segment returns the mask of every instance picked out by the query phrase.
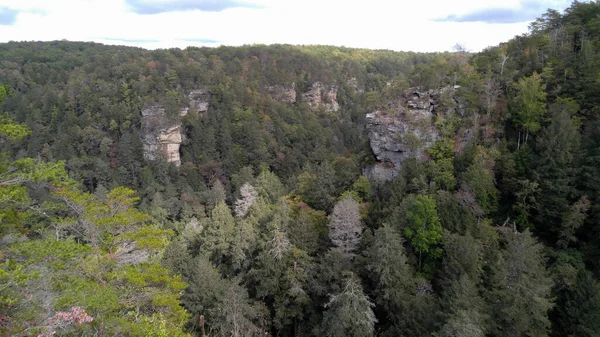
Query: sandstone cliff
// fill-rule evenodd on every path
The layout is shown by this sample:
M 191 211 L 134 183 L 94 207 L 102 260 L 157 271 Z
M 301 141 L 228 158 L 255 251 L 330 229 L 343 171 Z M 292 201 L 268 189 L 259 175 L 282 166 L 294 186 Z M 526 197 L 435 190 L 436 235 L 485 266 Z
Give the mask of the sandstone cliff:
M 188 110 L 194 110 L 198 112 L 206 112 L 208 109 L 210 98 L 210 93 L 205 89 L 200 89 L 192 91 L 188 94 L 188 107 L 184 107 L 181 112 L 185 111 L 187 113 Z
M 337 86 L 333 85 L 326 85 L 318 81 L 313 83 L 309 91 L 303 94 L 302 95 L 302 100 L 308 103 L 312 108 L 316 109 L 322 106 L 328 111 L 335 112 L 339 110 L 339 105 L 337 101 Z
M 367 114 L 366 119 L 371 148 L 380 163 L 379 172 L 384 166 L 387 171 L 399 169 L 403 160 L 412 157 L 422 160 L 427 156 L 425 150 L 441 137 L 441 132 L 435 124 L 436 117 L 444 117 L 456 113 L 456 105 L 453 96 L 453 88 L 445 88 L 437 90 L 420 91 L 414 88 L 405 91 L 397 100 L 389 103 L 386 109 L 380 109 Z
M 155 160 L 159 156 L 163 156 L 168 162 L 173 163 L 177 166 L 181 166 L 180 151 L 180 145 L 182 142 L 181 123 L 179 118 L 168 118 L 165 109 L 159 105 L 154 105 L 143 109 L 142 108 L 141 135 L 143 146 L 143 155 L 145 160 Z M 188 95 L 188 105 L 180 110 L 180 116 L 185 116 L 191 109 L 201 113 L 207 111 L 209 105 L 210 93 L 206 90 L 201 89 L 192 91 Z
M 340 107 L 337 98 L 338 87 L 334 84 L 327 84 L 317 81 L 312 83 L 308 91 L 300 94 L 300 100 L 309 104 L 312 109 L 316 109 L 323 108 L 327 111 L 334 112 L 338 111 Z M 296 83 L 293 82 L 289 85 L 272 85 L 264 87 L 264 88 L 269 96 L 278 101 L 286 103 L 294 103 L 298 100 L 296 87 Z M 359 87 L 356 78 L 353 78 L 348 81 L 348 85 L 358 93 L 363 93 L 365 90 Z
M 290 86 L 277 85 L 267 86 L 266 89 L 269 94 L 272 98 L 281 102 L 290 103 L 295 103 L 297 98 L 296 89 L 296 84 L 293 82 Z

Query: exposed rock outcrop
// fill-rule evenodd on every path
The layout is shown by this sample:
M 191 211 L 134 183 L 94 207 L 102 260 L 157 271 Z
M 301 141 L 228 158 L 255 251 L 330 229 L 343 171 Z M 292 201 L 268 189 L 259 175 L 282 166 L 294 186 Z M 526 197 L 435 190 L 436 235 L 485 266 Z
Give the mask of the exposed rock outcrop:
M 445 88 L 438 90 L 420 91 L 413 88 L 406 91 L 397 101 L 390 103 L 387 110 L 377 110 L 366 115 L 367 126 L 372 150 L 379 161 L 386 164 L 389 169 L 390 165 L 395 169 L 399 169 L 403 160 L 410 157 L 425 159 L 425 150 L 441 137 L 441 133 L 434 123 L 436 115 L 453 113 L 453 107 L 449 107 L 447 103 L 442 102 L 442 96 L 452 95 L 449 88 Z
M 364 91 L 364 87 L 360 86 L 358 81 L 357 78 L 353 77 L 346 81 L 346 83 L 355 93 L 359 94 L 363 94 L 365 90 Z
M 303 94 L 302 95 L 302 100 L 308 103 L 312 108 L 317 109 L 320 107 L 325 107 L 326 110 L 330 112 L 334 112 L 339 110 L 339 105 L 337 101 L 337 86 L 334 85 L 326 86 L 322 83 L 317 81 L 313 83 L 309 91 Z
M 386 164 L 381 162 L 376 165 L 363 168 L 363 174 L 369 178 L 370 182 L 376 185 L 381 185 L 396 178 L 398 174 L 397 170 L 391 165 Z
M 207 90 L 203 89 L 199 89 L 193 91 L 188 94 L 189 107 L 186 109 L 193 110 L 200 112 L 205 112 L 208 110 L 210 99 L 210 94 Z
M 266 89 L 272 98 L 281 102 L 290 103 L 296 103 L 296 85 L 294 81 L 290 86 L 276 85 L 271 86 L 267 86 Z
M 121 245 L 118 249 L 115 255 L 116 261 L 119 266 L 131 264 L 137 264 L 144 263 L 148 261 L 150 257 L 150 253 L 145 249 L 138 249 L 135 244 L 135 242 L 128 242 Z
M 142 109 L 142 130 L 143 155 L 146 160 L 155 160 L 159 155 L 163 155 L 168 161 L 173 163 L 178 166 L 181 164 L 180 159 L 179 148 L 182 141 L 180 130 L 181 127 L 178 119 L 169 119 L 165 113 L 165 109 L 157 105 Z M 186 114 L 188 110 L 182 110 L 182 114 Z
M 164 108 L 158 105 L 154 105 L 149 107 L 142 109 L 141 114 L 142 112 L 142 117 L 146 117 L 161 116 L 165 115 L 166 111 Z
M 165 156 L 168 162 L 171 162 L 178 166 L 181 164 L 180 155 L 180 144 L 182 143 L 181 126 L 177 125 L 161 132 L 158 136 L 158 141 L 159 147 Z
M 142 108 L 141 135 L 143 146 L 143 155 L 145 160 L 155 160 L 161 154 L 168 162 L 173 163 L 177 166 L 181 165 L 180 152 L 180 144 L 182 143 L 181 124 L 180 119 L 176 117 L 172 118 L 168 117 L 164 108 L 159 105 L 153 105 L 143 109 Z M 192 91 L 188 95 L 189 106 L 180 109 L 180 116 L 185 116 L 191 110 L 199 112 L 206 112 L 208 108 L 210 99 L 210 93 L 206 90 L 201 89 Z

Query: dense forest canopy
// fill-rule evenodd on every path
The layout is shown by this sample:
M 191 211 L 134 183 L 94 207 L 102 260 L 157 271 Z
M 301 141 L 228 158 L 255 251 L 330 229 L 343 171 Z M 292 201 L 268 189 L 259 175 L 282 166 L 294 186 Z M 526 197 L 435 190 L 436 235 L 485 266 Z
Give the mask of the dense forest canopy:
M 148 50 L 83 42 L 13 42 L 0 44 L 0 221 L 0 335 L 15 336 L 599 336 L 600 330 L 600 2 L 574 2 L 563 14 L 550 9 L 530 25 L 530 32 L 479 53 L 456 52 L 428 54 L 325 46 L 260 45 L 233 47 Z

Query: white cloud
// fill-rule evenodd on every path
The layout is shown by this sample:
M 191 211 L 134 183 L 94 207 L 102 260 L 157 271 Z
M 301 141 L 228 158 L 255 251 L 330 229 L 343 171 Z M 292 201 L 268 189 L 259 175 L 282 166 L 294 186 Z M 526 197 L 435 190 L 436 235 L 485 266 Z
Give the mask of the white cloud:
M 49 2 L 45 0 L 0 0 L 0 5 L 20 11 L 15 24 L 11 26 L 0 26 L 0 41 L 19 40 L 48 40 L 63 39 L 140 46 L 149 49 L 206 45 L 213 46 L 218 44 L 235 45 L 259 43 L 326 44 L 368 48 L 421 51 L 437 51 L 450 50 L 454 44 L 460 43 L 475 51 L 509 39 L 527 31 L 527 22 L 508 24 L 489 24 L 478 22 L 437 22 L 433 20 L 452 15 L 462 15 L 499 5 L 496 0 L 460 1 L 429 0 L 409 2 L 377 0 L 365 1 L 339 0 L 256 0 L 243 2 L 255 4 L 255 8 L 230 8 L 217 12 L 205 12 L 197 10 L 141 15 L 130 11 L 123 0 L 65 0 Z M 506 8 L 517 8 L 523 3 L 516 0 L 506 0 L 501 5 Z M 547 7 L 557 8 L 565 0 L 550 0 Z

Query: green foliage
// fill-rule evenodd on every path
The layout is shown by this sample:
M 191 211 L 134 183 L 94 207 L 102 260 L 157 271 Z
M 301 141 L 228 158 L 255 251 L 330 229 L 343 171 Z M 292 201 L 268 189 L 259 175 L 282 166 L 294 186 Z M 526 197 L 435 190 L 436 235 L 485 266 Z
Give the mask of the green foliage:
M 24 335 L 185 336 L 182 328 L 199 335 L 199 316 L 204 314 L 208 336 L 371 336 L 598 336 L 597 322 L 600 200 L 600 141 L 597 122 L 600 110 L 599 5 L 595 2 L 575 2 L 563 13 L 550 10 L 534 23 L 529 33 L 474 55 L 465 52 L 424 54 L 318 46 L 280 45 L 154 50 L 69 42 L 11 42 L 0 45 L 0 83 L 1 116 L 0 121 L 0 237 L 0 335 Z M 374 164 L 363 112 L 392 108 L 410 85 L 433 91 L 434 126 L 442 136 L 427 149 L 428 160 L 404 159 L 395 180 L 376 184 L 361 174 Z M 181 121 L 181 167 L 162 159 L 144 160 L 144 146 L 153 136 L 146 131 Z M 306 93 L 318 84 L 335 89 L 340 109 L 334 114 L 306 101 Z M 328 212 L 338 225 L 359 223 L 335 239 L 352 243 L 352 260 L 330 251 Z M 79 306 L 94 321 L 58 329 L 48 325 L 54 315 Z M 199 112 L 188 93 L 202 90 L 209 110 Z M 415 133 L 397 141 L 410 148 L 428 145 Z M 143 107 L 162 105 L 166 118 L 141 116 Z M 339 213 L 334 206 L 345 199 L 363 203 Z M 246 198 L 239 191 L 246 182 L 255 187 L 258 197 Z M 287 96 L 289 87 L 297 97 L 294 103 L 281 100 L 280 88 Z M 386 116 L 409 123 L 401 113 Z M 524 228 L 531 228 L 543 244 L 534 239 Z M 326 102 L 332 97 L 325 91 L 318 93 Z M 186 106 L 187 116 L 177 115 Z
M 30 134 L 31 132 L 27 127 L 21 124 L 16 123 L 12 120 L 5 114 L 0 115 L 0 137 L 4 140 L 8 139 L 13 140 L 17 140 L 22 138 Z M 11 88 L 6 85 L 0 85 L 0 106 L 3 104 L 7 97 L 11 97 Z
M 1 115 L 0 118 L 0 137 L 6 139 L 17 140 L 22 138 L 30 134 L 31 132 L 27 127 L 21 124 L 17 124 L 5 115 Z
M 135 324 L 138 326 L 131 327 L 131 331 L 126 331 L 132 336 L 162 337 L 168 337 L 172 336 L 177 337 L 189 337 L 190 335 L 181 331 L 173 330 L 170 328 L 168 320 L 160 313 L 155 313 L 150 316 L 144 315 L 138 318 L 139 324 Z
M 451 138 L 443 138 L 442 140 L 438 140 L 430 147 L 425 151 L 430 155 L 431 159 L 426 166 L 427 173 L 430 178 L 436 185 L 436 187 L 446 190 L 451 190 L 455 187 L 456 183 L 453 160 L 454 156 L 454 140 Z
M 421 271 L 422 254 L 424 253 L 434 258 L 439 258 L 443 250 L 437 245 L 441 242 L 442 236 L 442 228 L 440 220 L 437 214 L 435 199 L 429 196 L 423 195 L 418 195 L 414 203 L 411 207 L 407 215 L 408 223 L 404 230 L 404 234 L 411 243 L 412 247 L 419 253 L 419 271 Z
M 490 297 L 489 302 L 492 306 L 492 313 L 495 325 L 492 336 L 517 335 L 546 336 L 550 327 L 550 323 L 547 314 L 552 307 L 550 289 L 552 284 L 544 265 L 545 259 L 542 251 L 544 247 L 534 239 L 529 231 L 521 233 L 507 233 L 506 238 L 506 248 L 502 252 L 498 266 L 493 275 L 493 290 L 489 293 Z
M 473 192 L 478 206 L 480 207 L 484 214 L 495 210 L 498 202 L 498 192 L 495 185 L 493 174 L 484 168 L 480 163 L 476 162 L 467 168 L 464 174 L 464 181 Z
M 433 183 L 438 187 L 445 190 L 452 190 L 456 185 L 456 179 L 454 173 L 454 169 L 453 162 L 452 158 L 444 158 L 438 160 L 429 162 L 426 167 L 428 175 L 430 176 Z
M 27 232 L 28 228 L 23 225 L 24 220 L 27 216 L 37 213 L 39 209 L 31 199 L 26 186 L 36 186 L 40 187 L 48 184 L 54 188 L 70 186 L 73 182 L 69 179 L 63 162 L 49 163 L 34 160 L 30 158 L 25 158 L 13 161 L 7 161 L 5 160 L 0 162 L 0 175 L 3 177 L 0 180 L 0 234 L 5 235 L 16 231 L 23 232 Z
M 528 138 L 529 133 L 534 133 L 540 130 L 541 126 L 541 118 L 546 112 L 546 98 L 545 85 L 542 83 L 541 76 L 536 73 L 532 75 L 521 79 L 515 85 L 515 89 L 517 93 L 514 99 L 515 111 L 513 120 L 520 128 L 526 132 L 524 143 L 526 143 Z
M 486 322 L 488 318 L 485 313 L 485 309 L 483 301 L 479 296 L 475 285 L 468 277 L 462 276 L 461 278 L 453 282 L 446 296 L 448 303 L 447 313 L 448 319 L 439 331 L 434 335 L 441 337 L 461 336 L 470 337 L 481 337 L 486 336 Z
M 574 282 L 561 289 L 557 301 L 557 306 L 551 316 L 553 319 L 553 335 L 558 336 L 594 336 L 600 333 L 600 323 L 599 325 L 600 311 L 599 301 L 600 299 L 600 286 L 597 280 L 590 275 L 591 274 L 581 268 L 577 273 Z
M 298 191 L 303 200 L 312 207 L 317 209 L 326 211 L 330 210 L 333 205 L 333 195 L 335 192 L 335 187 L 333 183 L 335 174 L 332 168 L 329 164 L 323 164 L 316 167 L 309 167 L 309 169 L 298 176 Z
M 368 179 L 365 175 L 361 175 L 353 184 L 351 188 L 351 191 L 355 192 L 359 197 L 361 201 L 368 201 L 371 199 L 372 193 L 372 187 Z
M 234 233 L 235 229 L 235 220 L 230 210 L 224 202 L 219 202 L 212 211 L 210 220 L 202 234 L 202 251 L 210 256 L 218 263 L 222 261 L 224 255 L 229 251 Z
M 349 276 L 345 281 L 344 287 L 340 293 L 331 296 L 329 301 L 326 305 L 327 310 L 325 311 L 323 324 L 321 328 L 324 336 L 337 337 L 348 336 L 365 337 L 374 335 L 374 325 L 377 320 L 372 310 L 373 304 L 363 292 L 361 286 L 353 276 Z
M 320 245 L 321 238 L 326 237 L 326 224 L 329 222 L 324 212 L 316 211 L 307 207 L 297 207 L 297 209 L 293 210 L 293 218 L 286 230 L 290 241 L 294 246 L 311 255 L 312 255 L 322 248 Z
M 46 309 L 37 315 L 49 315 L 53 312 L 72 307 L 82 307 L 93 319 L 91 325 L 108 333 L 145 336 L 142 319 L 131 314 L 135 312 L 151 317 L 153 313 L 161 312 L 167 330 L 180 330 L 188 315 L 179 304 L 178 295 L 186 286 L 178 276 L 170 277 L 170 272 L 158 264 L 150 261 L 141 263 L 133 258 L 130 263 L 122 249 L 133 242 L 135 247 L 133 254 L 143 251 L 151 253 L 163 250 L 171 232 L 144 226 L 148 216 L 134 209 L 137 198 L 133 197 L 134 192 L 125 188 L 117 188 L 107 194 L 101 202 L 93 196 L 64 186 L 55 191 L 57 196 L 63 199 L 73 213 L 72 220 L 62 219 L 58 228 L 80 234 L 78 241 L 63 239 L 28 240 L 10 245 L 5 253 L 21 261 L 24 268 L 11 268 L 6 264 L 2 276 L 7 279 L 7 288 L 2 289 L 2 297 L 10 296 L 12 286 L 31 288 L 29 293 L 18 292 L 18 298 L 9 297 L 13 303 L 7 314 L 28 324 L 35 324 L 35 317 L 27 316 L 27 312 L 36 312 L 38 305 L 45 303 Z M 142 254 L 138 259 L 149 259 Z M 14 325 L 12 329 L 20 329 L 19 325 Z M 60 230 L 56 235 L 60 237 Z
M 161 262 L 163 266 L 175 274 L 181 275 L 185 277 L 188 272 L 188 268 L 191 258 L 186 245 L 182 238 L 176 237 L 168 245 L 163 252 Z
M 465 234 L 468 233 L 474 233 L 475 231 L 476 220 L 474 215 L 463 205 L 459 201 L 455 195 L 447 191 L 438 191 L 435 196 L 437 207 L 439 217 L 443 228 L 453 233 Z
M 411 269 L 404 254 L 403 242 L 399 233 L 392 227 L 388 225 L 384 225 L 375 231 L 372 245 L 366 251 L 366 267 L 375 286 L 375 303 L 390 313 L 400 314 L 406 308 L 404 304 L 410 293 L 410 288 L 412 284 Z
M 263 170 L 256 178 L 256 187 L 258 192 L 260 196 L 266 199 L 271 203 L 275 203 L 278 199 L 286 194 L 285 189 L 278 177 L 272 172 L 267 170 Z
M 222 279 L 218 272 L 211 264 L 208 259 L 200 255 L 190 261 L 188 275 L 186 280 L 189 285 L 186 289 L 181 301 L 183 305 L 192 315 L 192 319 L 197 320 L 200 314 L 204 315 L 209 325 L 218 324 L 216 320 L 219 314 L 218 305 L 224 297 L 227 285 L 226 281 Z
M 257 257 L 255 266 L 250 273 L 251 278 L 250 289 L 256 292 L 258 298 L 265 302 L 272 303 L 273 313 L 272 318 L 272 325 L 280 331 L 293 326 L 295 321 L 304 319 L 306 307 L 311 301 L 308 292 L 308 269 L 313 268 L 313 261 L 306 253 L 296 248 L 292 248 L 279 254 L 275 252 L 276 244 L 275 239 L 267 250 L 262 251 Z M 294 265 L 294 269 L 290 269 L 290 265 Z
M 482 266 L 482 256 L 483 258 L 481 243 L 475 240 L 472 236 L 468 235 L 463 236 L 456 234 L 446 232 L 444 236 L 444 253 L 439 281 L 442 286 L 447 290 L 455 286 L 457 282 L 476 282 L 479 278 Z M 463 276 L 467 277 L 468 281 L 460 281 Z
M 455 146 L 453 138 L 444 138 L 437 141 L 429 147 L 426 151 L 430 155 L 432 159 L 437 160 L 448 158 L 452 158 L 454 155 L 454 146 Z
M 27 273 L 24 269 L 23 265 L 11 259 L 7 259 L 0 264 L 0 279 L 2 286 L 0 289 L 0 307 L 4 310 L 16 305 L 20 299 L 20 295 L 18 290 L 22 288 L 28 281 L 36 276 L 36 274 Z
M 76 259 L 91 253 L 92 249 L 88 245 L 76 243 L 74 240 L 65 240 L 47 239 L 42 242 L 36 241 L 27 241 L 11 245 L 9 253 L 24 258 L 27 262 L 27 264 L 46 263 L 51 267 L 55 269 L 66 269 L 68 263 L 72 263 Z
M 580 174 L 580 144 L 579 121 L 571 116 L 578 110 L 578 105 L 571 100 L 560 99 L 551 106 L 550 110 L 553 115 L 549 125 L 541 131 L 536 144 L 536 149 L 539 153 L 536 163 L 534 176 L 539 188 L 539 193 L 536 197 L 535 209 L 537 214 L 536 223 L 539 225 L 535 228 L 539 234 L 554 240 L 561 238 L 564 244 L 564 238 L 572 236 L 575 212 L 570 206 L 575 204 L 578 197 L 578 193 L 575 188 Z

